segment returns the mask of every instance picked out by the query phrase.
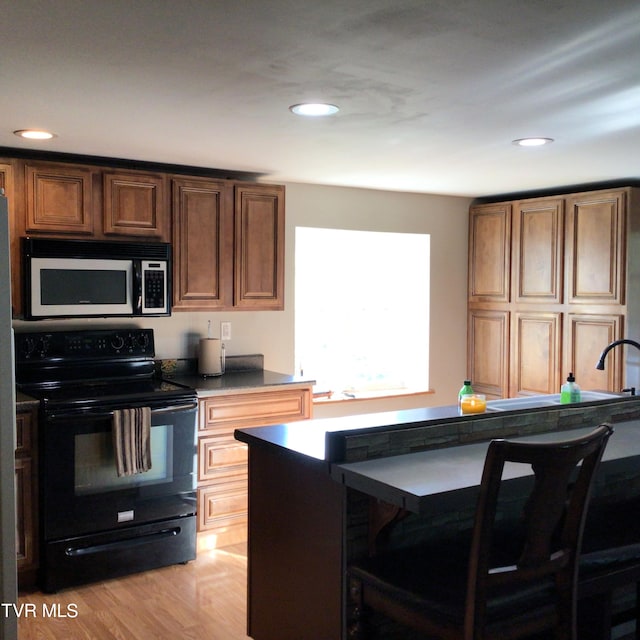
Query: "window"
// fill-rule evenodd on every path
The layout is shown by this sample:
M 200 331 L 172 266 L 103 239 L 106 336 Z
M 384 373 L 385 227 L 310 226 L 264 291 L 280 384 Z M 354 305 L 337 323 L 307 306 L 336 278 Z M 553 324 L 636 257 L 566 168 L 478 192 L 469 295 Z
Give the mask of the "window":
M 423 391 L 428 390 L 429 324 L 429 292 L 430 236 L 426 234 L 396 233 L 296 227 L 295 240 L 295 358 L 300 370 L 317 381 L 317 390 L 354 397 Z

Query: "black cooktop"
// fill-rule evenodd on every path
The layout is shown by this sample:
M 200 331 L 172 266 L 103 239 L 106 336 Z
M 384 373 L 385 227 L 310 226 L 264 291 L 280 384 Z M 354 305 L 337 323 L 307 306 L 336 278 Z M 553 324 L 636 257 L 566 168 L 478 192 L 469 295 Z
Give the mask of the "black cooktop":
M 117 400 L 123 398 L 131 399 L 137 397 L 161 400 L 168 397 L 187 398 L 195 396 L 195 391 L 190 387 L 159 379 L 116 382 L 85 382 L 78 384 L 67 384 L 60 386 L 43 386 L 19 385 L 22 392 L 41 400 L 46 404 L 52 404 L 88 401 L 101 402 L 107 400 Z
M 15 340 L 17 388 L 42 402 L 43 409 L 65 405 L 78 407 L 109 406 L 132 406 L 136 404 L 151 404 L 159 406 L 196 398 L 194 388 L 177 383 L 155 378 L 155 352 L 153 329 L 120 329 L 16 333 Z

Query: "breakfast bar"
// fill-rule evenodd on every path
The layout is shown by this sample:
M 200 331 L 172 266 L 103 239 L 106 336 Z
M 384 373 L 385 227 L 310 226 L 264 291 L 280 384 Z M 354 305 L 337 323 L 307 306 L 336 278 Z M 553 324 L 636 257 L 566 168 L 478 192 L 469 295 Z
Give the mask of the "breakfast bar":
M 609 442 L 597 480 L 594 500 L 606 501 L 619 494 L 640 495 L 640 436 L 640 398 L 610 394 L 575 405 L 562 405 L 545 396 L 537 402 L 502 401 L 494 408 L 489 404 L 484 414 L 459 416 L 456 407 L 438 407 L 237 430 L 234 437 L 249 445 L 248 635 L 256 640 L 309 638 L 321 640 L 345 638 L 348 608 L 345 568 L 351 560 L 363 557 L 382 545 L 393 546 L 425 536 L 443 534 L 471 523 L 488 441 L 499 437 L 549 441 L 566 439 L 584 433 L 603 422 L 610 422 L 616 430 Z M 515 487 L 523 473 L 513 468 L 511 481 Z

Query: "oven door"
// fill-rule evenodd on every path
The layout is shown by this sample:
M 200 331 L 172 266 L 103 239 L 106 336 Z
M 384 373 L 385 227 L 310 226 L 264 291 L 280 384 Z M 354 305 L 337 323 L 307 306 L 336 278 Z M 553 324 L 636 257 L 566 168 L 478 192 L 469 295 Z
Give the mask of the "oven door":
M 41 422 L 41 452 L 40 456 L 43 540 L 48 541 L 195 514 L 196 510 L 196 401 L 177 400 L 151 410 L 151 470 L 130 476 L 118 477 L 112 441 L 112 412 L 109 408 L 91 409 L 45 410 Z

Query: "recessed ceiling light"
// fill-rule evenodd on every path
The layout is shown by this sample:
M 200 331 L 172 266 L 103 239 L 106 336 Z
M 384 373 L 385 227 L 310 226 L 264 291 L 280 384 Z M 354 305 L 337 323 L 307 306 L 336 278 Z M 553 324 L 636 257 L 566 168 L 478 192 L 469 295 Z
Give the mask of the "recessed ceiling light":
M 13 133 L 18 136 L 29 139 L 38 140 L 46 140 L 55 137 L 55 134 L 43 130 L 27 129 L 21 130 L 15 130 Z
M 515 145 L 528 147 L 541 146 L 549 144 L 555 141 L 551 138 L 537 137 L 533 137 L 529 138 L 524 138 L 511 141 Z
M 292 112 L 297 115 L 317 117 L 322 116 L 328 116 L 336 113 L 340 110 L 336 105 L 324 103 L 301 103 L 288 107 Z

